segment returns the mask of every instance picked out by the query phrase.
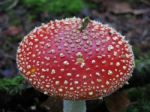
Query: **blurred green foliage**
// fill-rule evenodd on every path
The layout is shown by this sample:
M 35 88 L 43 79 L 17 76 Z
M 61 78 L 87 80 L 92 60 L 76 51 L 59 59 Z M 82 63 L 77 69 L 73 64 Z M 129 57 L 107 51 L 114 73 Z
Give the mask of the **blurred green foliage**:
M 6 92 L 12 95 L 13 94 L 15 94 L 21 92 L 21 91 L 23 88 L 24 83 L 23 85 L 24 78 L 20 75 L 18 76 L 17 76 L 13 78 L 4 78 L 0 79 L 0 91 L 5 92 Z
M 144 87 L 131 88 L 128 92 L 129 98 L 131 100 L 131 104 L 128 109 L 127 112 L 150 112 L 150 94 L 149 96 L 150 92 L 150 85 L 148 85 Z
M 16 6 L 19 0 L 0 0 L 0 11 L 3 11 L 10 10 Z
M 150 101 L 143 100 L 138 102 L 136 102 L 138 103 L 129 107 L 127 112 L 150 112 Z
M 48 6 L 48 10 L 55 13 L 63 13 L 67 12 L 68 13 L 73 14 L 77 13 L 81 11 L 82 8 L 83 10 L 84 4 L 82 0 L 63 0 L 65 1 L 61 0 L 53 0 L 53 2 L 49 3 Z
M 141 59 L 136 59 L 135 61 L 137 73 L 143 75 L 147 74 L 146 73 L 146 72 L 150 72 L 150 55 L 148 58 L 142 57 L 139 58 Z
M 31 11 L 32 9 L 35 13 L 44 12 L 49 12 L 53 14 L 58 14 L 71 15 L 79 13 L 83 8 L 84 8 L 85 4 L 83 0 L 22 0 L 23 5 L 29 8 L 31 8 Z
M 147 86 L 134 88 L 130 89 L 129 94 L 129 98 L 133 104 L 130 105 L 127 111 L 128 112 L 150 112 L 150 85 Z M 150 72 L 150 52 L 143 52 L 141 49 L 137 48 L 132 49 L 134 50 L 135 60 L 135 66 L 136 64 L 135 70 L 137 75 L 141 75 L 141 78 L 149 74 Z
M 150 73 L 150 68 L 149 70 L 150 66 L 150 52 L 142 53 L 144 52 L 140 50 L 142 49 L 136 48 L 133 49 L 133 50 L 135 57 L 135 65 L 136 65 L 135 69 L 138 74 L 145 75 L 148 73 Z

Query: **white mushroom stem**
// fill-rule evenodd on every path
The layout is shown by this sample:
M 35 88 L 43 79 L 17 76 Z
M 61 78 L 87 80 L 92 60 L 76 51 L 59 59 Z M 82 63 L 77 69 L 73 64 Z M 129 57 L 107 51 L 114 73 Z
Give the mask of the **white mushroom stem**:
M 86 112 L 86 104 L 84 100 L 82 101 L 78 101 L 68 100 L 64 100 L 63 107 L 64 105 L 63 112 Z

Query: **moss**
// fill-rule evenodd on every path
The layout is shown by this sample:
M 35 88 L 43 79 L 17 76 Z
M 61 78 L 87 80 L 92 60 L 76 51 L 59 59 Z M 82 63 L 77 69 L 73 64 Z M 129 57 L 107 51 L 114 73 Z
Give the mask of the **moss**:
M 22 0 L 22 2 L 24 6 L 33 9 L 31 10 L 37 13 L 44 12 L 49 12 L 53 14 L 57 14 L 70 15 L 76 14 L 78 13 L 84 8 L 85 4 L 83 1 L 84 0 Z
M 30 7 L 35 6 L 41 6 L 47 2 L 49 1 L 47 0 L 22 0 L 25 5 Z
M 150 52 L 143 52 L 140 48 L 136 47 L 134 47 L 133 50 L 135 58 L 135 66 L 136 64 L 135 68 L 136 74 L 143 75 L 143 76 L 149 73 L 150 73 L 150 68 L 149 70 L 150 66 Z
M 142 100 L 133 105 L 129 106 L 128 110 L 126 111 L 129 112 L 150 112 L 150 101 Z
M 20 76 L 17 76 L 13 78 L 4 78 L 0 79 L 0 91 L 9 93 L 10 94 L 15 94 L 19 92 L 23 89 L 23 84 L 24 78 L 23 77 L 19 75 Z
M 140 58 L 135 60 L 135 64 L 136 66 L 135 70 L 136 70 L 138 74 L 144 75 L 150 72 L 150 68 L 149 70 L 150 64 L 150 56 L 148 57 L 140 57 Z
M 150 95 L 149 97 L 150 89 L 150 85 L 147 85 L 147 86 L 135 88 L 130 88 L 132 89 L 128 90 L 129 100 L 130 98 L 131 103 L 127 110 L 127 112 L 150 112 Z

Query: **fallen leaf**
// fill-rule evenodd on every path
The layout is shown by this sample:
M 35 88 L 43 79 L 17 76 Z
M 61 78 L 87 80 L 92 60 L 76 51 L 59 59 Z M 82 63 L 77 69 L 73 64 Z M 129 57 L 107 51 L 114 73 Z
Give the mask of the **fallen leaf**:
M 103 2 L 105 6 L 106 6 L 108 11 L 114 14 L 124 14 L 131 13 L 129 14 L 139 15 L 143 14 L 148 13 L 150 12 L 150 8 L 144 9 L 133 9 L 130 5 L 130 4 L 126 2 L 108 1 L 106 0 L 106 2 Z
M 129 100 L 127 92 L 123 91 L 121 92 L 120 92 L 113 94 L 105 99 L 105 103 L 107 108 L 109 111 L 110 112 L 121 112 L 125 110 L 126 110 L 130 103 L 130 100 Z
M 133 10 L 128 3 L 124 2 L 110 2 L 106 4 L 109 12 L 111 12 L 115 14 L 120 14 L 127 13 L 131 13 Z
M 150 9 L 135 9 L 131 12 L 135 15 L 139 15 L 147 13 L 150 13 Z
M 60 98 L 48 97 L 49 98 L 40 105 L 40 106 L 44 108 L 49 112 L 55 112 L 53 111 L 58 112 L 62 112 L 63 108 L 63 106 L 62 108 L 63 104 L 62 100 L 58 99 Z
M 4 31 L 4 35 L 5 34 L 9 36 L 14 36 L 20 33 L 21 32 L 21 28 L 19 27 L 13 26 L 9 26 L 9 28 Z

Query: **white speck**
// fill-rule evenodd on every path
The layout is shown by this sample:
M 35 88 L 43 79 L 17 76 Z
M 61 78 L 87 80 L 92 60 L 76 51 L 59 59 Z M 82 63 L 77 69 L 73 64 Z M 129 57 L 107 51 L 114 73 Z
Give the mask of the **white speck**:
M 49 93 L 46 91 L 43 93 L 46 95 Z
M 101 79 L 97 79 L 97 82 L 102 82 L 102 80 Z
M 108 92 L 105 90 L 107 89 L 103 90 L 104 93 Z
M 106 38 L 106 41 L 109 41 L 110 39 L 110 37 L 108 35 Z
M 111 83 L 108 81 L 106 81 L 106 85 L 109 85 Z
M 79 82 L 78 81 L 74 81 L 74 84 L 78 84 Z
M 64 43 L 64 46 L 67 47 L 69 45 L 66 43 Z
M 123 72 L 120 72 L 120 75 L 123 75 Z
M 53 54 L 55 53 L 55 50 L 53 49 L 47 52 Z
M 116 62 L 116 66 L 120 66 L 120 62 Z
M 103 69 L 100 71 L 104 72 L 107 70 Z
M 81 63 L 80 67 L 83 68 L 85 65 L 85 63 Z
M 64 90 L 61 88 L 59 88 L 58 91 L 61 92 Z
M 74 90 L 74 88 L 72 87 L 70 87 L 70 90 Z
M 64 84 L 67 85 L 68 83 L 67 79 L 66 81 L 65 79 Z
M 49 88 L 51 86 L 49 85 L 45 85 L 45 87 Z
M 99 97 L 98 99 L 103 100 L 103 97 Z
M 60 53 L 60 57 L 64 57 L 64 54 L 62 53 Z
M 94 81 L 91 81 L 91 84 L 94 84 Z
M 119 37 L 115 36 L 114 35 L 113 40 L 117 40 L 117 38 Z
M 32 54 L 33 59 L 35 57 L 37 56 L 34 54 Z
M 123 68 L 125 71 L 127 67 L 125 66 L 123 66 Z
M 40 37 L 43 37 L 45 35 L 41 34 L 40 33 Z
M 118 44 L 122 45 L 122 41 L 119 41 Z
M 55 74 L 56 73 L 55 69 L 52 69 L 51 72 L 51 74 Z
M 76 56 L 80 57 L 83 56 L 81 52 L 77 52 L 76 55 Z
M 30 69 L 31 67 L 31 65 L 27 65 L 27 69 Z
M 31 77 L 30 79 L 29 77 L 29 81 L 32 81 Z
M 87 85 L 87 82 L 82 83 L 85 85 Z
M 72 73 L 68 73 L 65 75 L 69 76 L 72 76 Z
M 41 75 L 40 78 L 44 79 L 46 77 L 43 75 Z
M 73 68 L 71 69 L 75 71 L 76 69 L 77 68 Z
M 64 61 L 63 64 L 65 65 L 69 65 L 69 62 L 68 61 Z
M 102 64 L 106 64 L 106 60 L 104 60 L 103 62 L 102 60 Z
M 125 84 L 129 85 L 129 82 L 125 82 Z
M 61 68 L 60 71 L 63 72 L 64 72 L 65 69 Z
M 45 72 L 49 71 L 49 69 L 46 69 L 42 68 L 42 71 Z
M 116 75 L 116 78 L 120 77 L 118 76 L 120 75 Z
M 94 94 L 93 93 L 92 91 L 88 93 L 90 96 Z
M 101 85 L 101 88 L 104 88 L 104 85 Z
M 61 77 L 63 76 L 58 76 L 59 79 L 63 78 Z
M 90 69 L 91 68 L 86 68 L 86 71 L 89 71 Z
M 31 45 L 32 47 L 33 44 L 30 40 L 29 45 Z
M 55 84 L 58 85 L 61 83 L 59 81 L 55 81 Z
M 50 57 L 44 57 L 45 60 L 49 61 L 50 59 Z
M 114 63 L 112 62 L 110 62 L 110 65 L 114 65 Z
M 52 45 L 49 43 L 48 43 L 44 46 L 48 48 Z
M 115 56 L 117 56 L 117 52 L 115 50 L 113 54 Z
M 83 36 L 82 38 L 85 40 L 89 39 L 88 38 L 88 36 Z
M 83 79 L 86 79 L 88 77 L 85 75 L 83 75 Z
M 110 70 L 108 70 L 108 75 L 112 75 L 114 73 Z
M 87 39 L 87 44 L 91 46 L 92 46 L 92 41 L 88 40 Z
M 34 111 L 35 111 L 37 107 L 34 105 L 33 105 L 29 108 Z
M 98 48 L 96 48 L 97 53 L 100 49 Z
M 108 51 L 110 51 L 114 49 L 115 48 L 111 45 L 108 46 Z
M 81 74 L 76 74 L 76 77 L 79 77 L 80 75 Z
M 35 48 L 38 48 L 38 45 L 35 45 Z
M 101 56 L 97 56 L 98 60 L 99 59 L 103 58 Z
M 97 62 L 94 60 L 92 60 L 92 64 L 95 64 Z
M 58 61 L 54 60 L 54 64 L 58 63 Z
M 97 75 L 95 76 L 100 76 L 100 73 L 98 72 L 94 73 Z
M 96 45 L 99 46 L 100 45 L 100 41 L 96 41 Z
M 79 39 L 75 41 L 77 42 L 75 43 L 78 43 L 82 41 Z
M 111 29 L 110 32 L 112 34 L 116 33 L 115 32 L 115 30 Z

